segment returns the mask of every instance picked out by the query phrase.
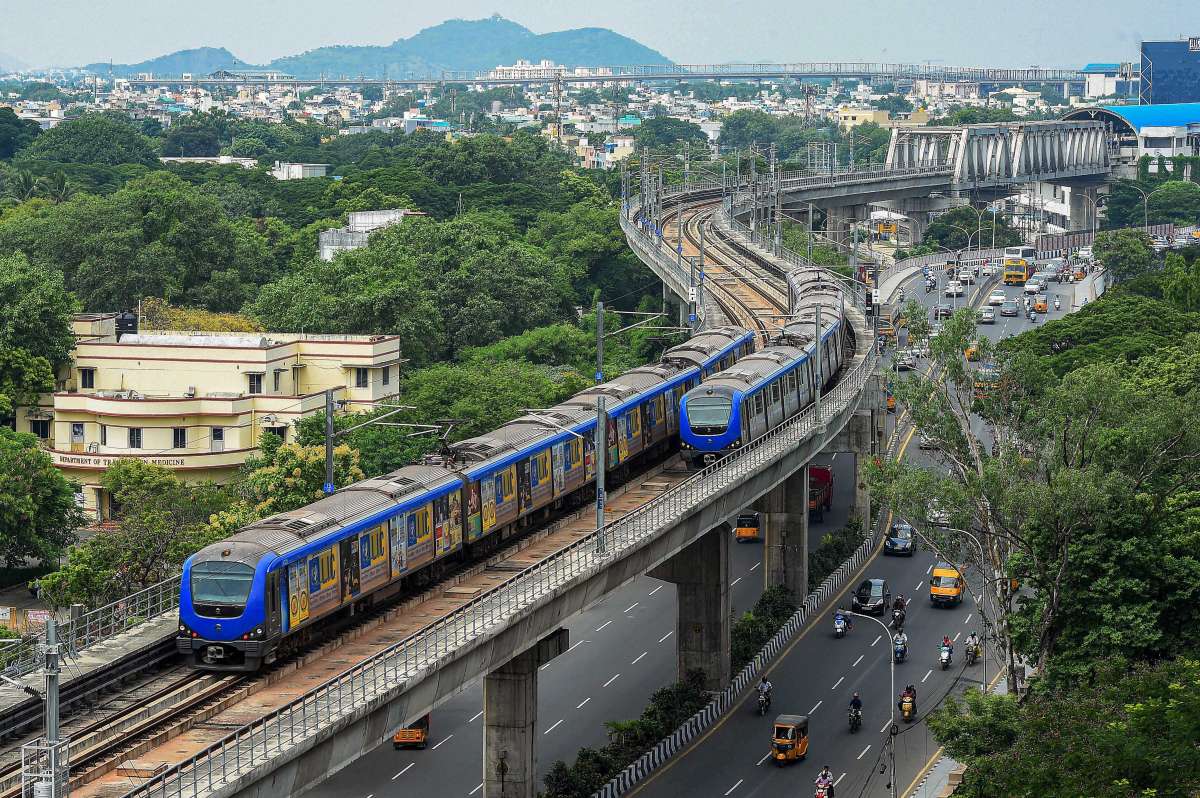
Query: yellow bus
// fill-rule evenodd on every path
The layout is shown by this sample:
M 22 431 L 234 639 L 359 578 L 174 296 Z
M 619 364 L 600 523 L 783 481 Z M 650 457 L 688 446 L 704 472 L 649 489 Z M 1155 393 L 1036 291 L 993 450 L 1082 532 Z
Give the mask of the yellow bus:
M 1032 275 L 1036 269 L 1036 248 L 1031 246 L 1005 247 L 1003 265 L 1003 282 L 1007 285 L 1023 285 Z

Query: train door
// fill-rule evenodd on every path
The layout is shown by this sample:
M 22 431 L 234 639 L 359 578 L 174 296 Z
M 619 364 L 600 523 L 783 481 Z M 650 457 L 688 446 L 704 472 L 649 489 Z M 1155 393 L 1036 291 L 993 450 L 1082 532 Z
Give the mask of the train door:
M 282 618 L 281 599 L 282 592 L 280 588 L 281 580 L 285 578 L 285 572 L 281 570 L 270 572 L 266 581 L 266 617 L 265 621 L 266 637 L 270 638 L 278 635 L 281 631 Z
M 768 388 L 764 393 L 767 398 L 767 422 L 769 428 L 774 428 L 780 425 L 784 419 L 781 386 L 781 379 L 778 378 L 769 384 Z

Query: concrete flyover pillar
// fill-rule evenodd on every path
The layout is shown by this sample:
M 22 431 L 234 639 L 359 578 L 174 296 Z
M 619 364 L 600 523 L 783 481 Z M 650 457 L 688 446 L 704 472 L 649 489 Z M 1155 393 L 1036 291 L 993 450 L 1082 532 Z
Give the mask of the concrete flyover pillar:
M 877 425 L 873 413 L 869 411 L 863 412 L 859 411 L 852 416 L 847 425 L 849 448 L 854 457 L 854 469 L 855 489 L 851 514 L 861 518 L 863 537 L 870 535 L 872 529 L 870 492 L 863 473 L 865 467 L 876 454 Z
M 731 679 L 730 649 L 731 637 L 731 613 L 729 579 L 729 546 L 732 535 L 730 525 L 722 524 L 701 536 L 668 560 L 649 572 L 652 577 L 674 583 L 677 587 L 678 608 L 676 638 L 679 677 L 694 669 L 705 675 L 705 688 L 713 691 L 723 689 Z
M 799 602 L 808 594 L 808 546 L 809 529 L 808 496 L 809 468 L 807 464 L 756 502 L 755 509 L 759 512 L 763 529 L 764 545 L 763 556 L 765 587 L 785 586 Z
M 1095 223 L 1095 203 L 1098 197 L 1097 186 L 1071 185 L 1069 189 L 1069 219 L 1068 226 L 1070 231 L 1091 231 Z
M 484 755 L 483 762 L 484 798 L 536 798 L 538 793 L 536 761 L 537 676 L 539 667 L 568 648 L 568 638 L 566 629 L 560 629 L 532 647 L 520 653 L 499 668 L 486 675 L 484 681 Z

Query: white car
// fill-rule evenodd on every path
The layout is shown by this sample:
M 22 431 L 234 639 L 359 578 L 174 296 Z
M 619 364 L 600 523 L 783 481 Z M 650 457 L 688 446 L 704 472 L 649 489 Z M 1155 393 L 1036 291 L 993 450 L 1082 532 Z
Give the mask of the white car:
M 928 521 L 935 526 L 949 526 L 950 520 L 950 516 L 949 512 L 941 507 L 935 500 L 931 500 L 928 505 L 927 514 Z
M 944 295 L 948 297 L 957 297 L 965 295 L 965 290 L 963 284 L 957 280 L 953 280 L 948 282 L 944 291 Z
M 996 267 L 989 262 L 981 267 L 979 271 L 979 275 L 989 277 L 994 275 L 996 272 Z
M 975 281 L 975 274 L 969 269 L 961 269 L 958 273 L 957 277 L 959 282 L 966 284 L 973 284 Z
M 1026 282 L 1023 290 L 1026 295 L 1035 295 L 1039 292 L 1041 285 L 1040 281 L 1035 279 L 1031 279 Z
M 1001 290 L 996 290 L 989 295 L 988 302 L 989 305 L 1001 305 L 1006 301 L 1007 297 L 1005 291 Z

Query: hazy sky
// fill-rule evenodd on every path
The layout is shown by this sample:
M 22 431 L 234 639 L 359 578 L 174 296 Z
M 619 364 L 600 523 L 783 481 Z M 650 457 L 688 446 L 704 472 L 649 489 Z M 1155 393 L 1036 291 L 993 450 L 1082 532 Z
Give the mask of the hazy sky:
M 237 56 L 254 63 L 328 44 L 386 44 L 450 17 L 474 19 L 498 13 L 539 33 L 584 26 L 607 27 L 636 39 L 680 63 L 848 60 L 919 62 L 991 66 L 1079 66 L 1088 61 L 1136 60 L 1140 39 L 1200 35 L 1200 0 L 858 0 L 854 3 L 807 0 L 608 0 L 590 3 L 570 0 L 334 0 L 0 0 L 0 51 L 33 65 L 72 65 L 95 61 L 134 62 L 191 46 L 226 46 Z

